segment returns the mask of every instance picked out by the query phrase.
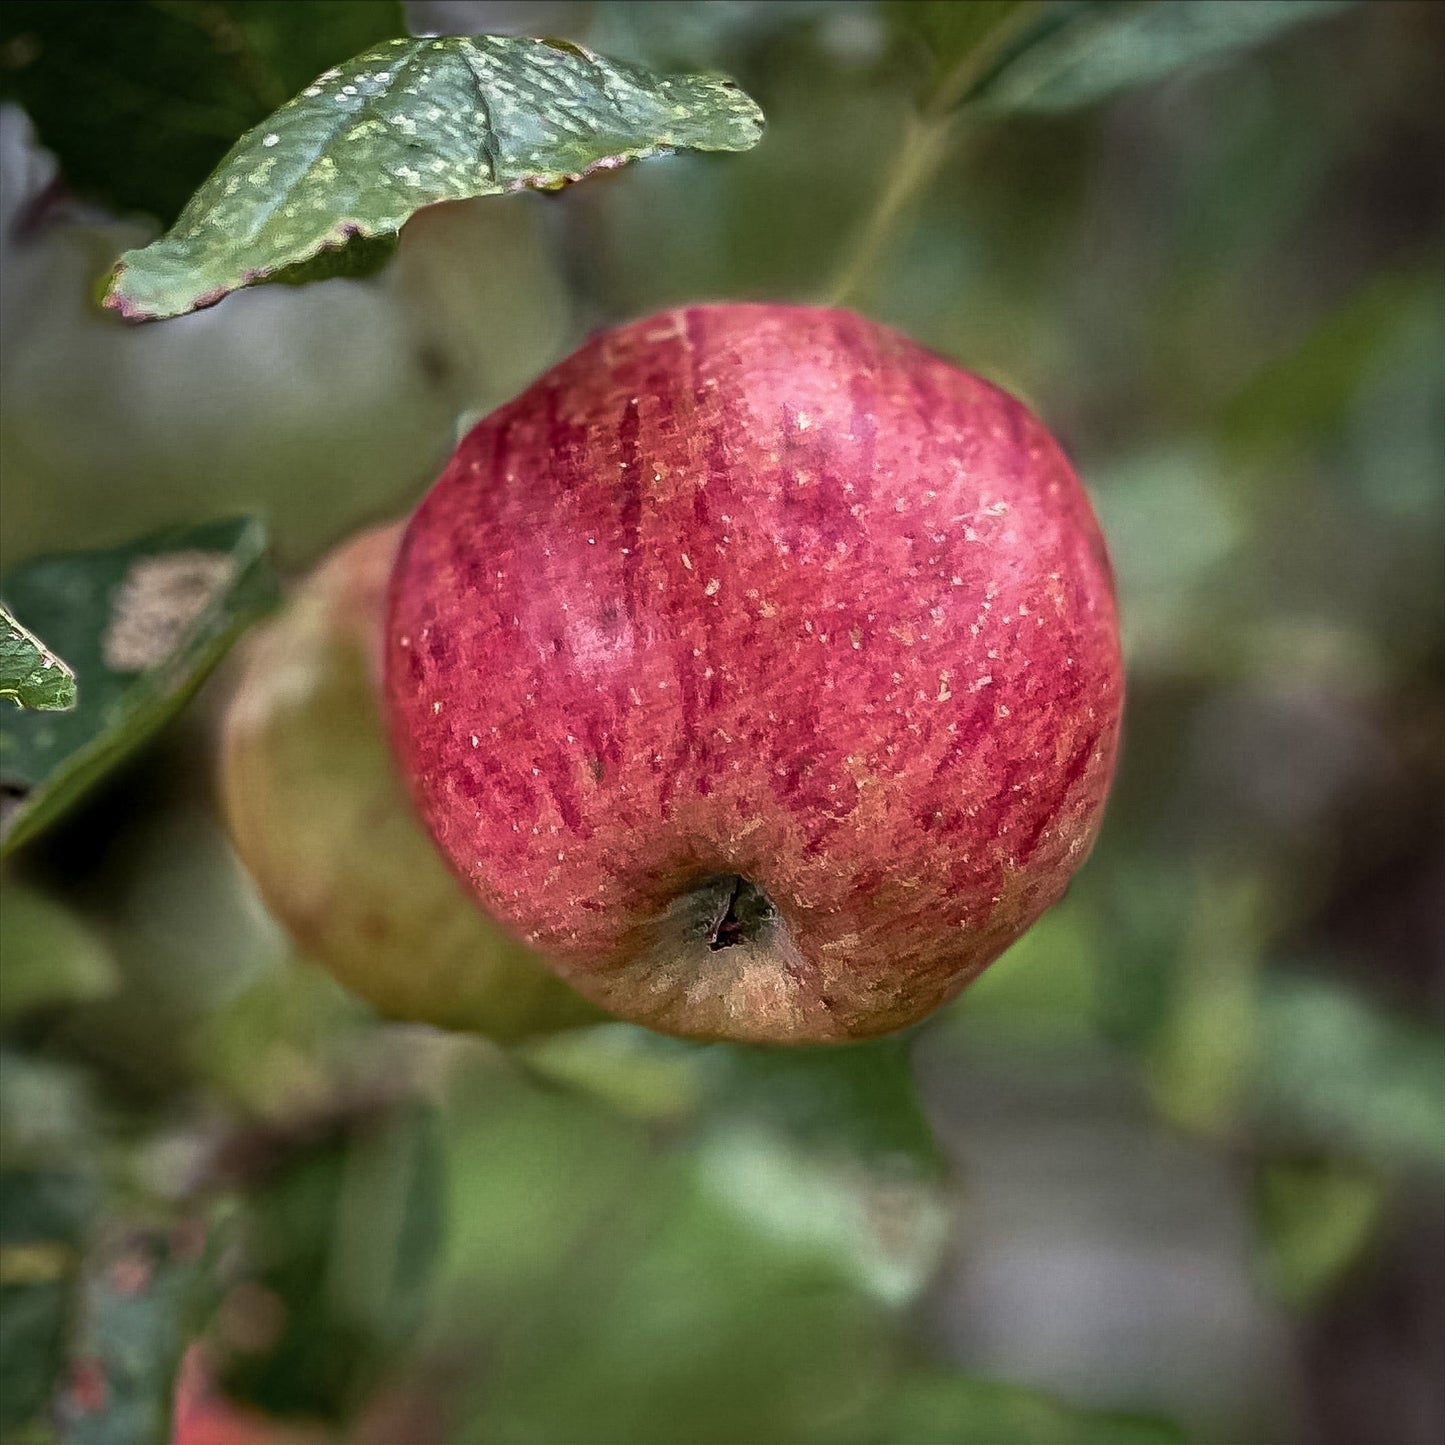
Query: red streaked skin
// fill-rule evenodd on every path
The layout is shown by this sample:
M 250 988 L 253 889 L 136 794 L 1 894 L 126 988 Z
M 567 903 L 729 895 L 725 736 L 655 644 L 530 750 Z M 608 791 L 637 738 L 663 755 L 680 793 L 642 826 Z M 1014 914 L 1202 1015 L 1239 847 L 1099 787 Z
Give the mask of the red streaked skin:
M 670 311 L 598 336 L 470 432 L 409 524 L 392 578 L 385 676 L 394 743 L 435 840 L 483 904 L 603 1008 L 675 1035 L 787 1043 L 838 1041 L 884 1034 L 920 1019 L 959 991 L 1057 899 L 1093 844 L 1113 767 L 1123 691 L 1112 574 L 1084 489 L 1046 429 L 1017 399 L 883 327 L 844 311 L 720 304 Z

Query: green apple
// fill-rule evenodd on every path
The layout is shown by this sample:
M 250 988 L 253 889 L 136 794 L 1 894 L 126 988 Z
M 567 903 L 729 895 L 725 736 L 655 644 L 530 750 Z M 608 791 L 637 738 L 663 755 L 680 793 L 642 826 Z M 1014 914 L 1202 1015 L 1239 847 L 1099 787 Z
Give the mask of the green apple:
M 450 872 L 417 820 L 390 753 L 381 721 L 379 698 L 382 627 L 387 583 L 402 527 L 394 523 L 357 535 L 329 556 L 303 584 L 282 613 L 249 640 L 237 687 L 225 710 L 220 751 L 220 790 L 232 840 L 265 902 L 307 955 L 387 1017 L 431 1023 L 508 1040 L 589 1022 L 599 1014 L 481 911 Z

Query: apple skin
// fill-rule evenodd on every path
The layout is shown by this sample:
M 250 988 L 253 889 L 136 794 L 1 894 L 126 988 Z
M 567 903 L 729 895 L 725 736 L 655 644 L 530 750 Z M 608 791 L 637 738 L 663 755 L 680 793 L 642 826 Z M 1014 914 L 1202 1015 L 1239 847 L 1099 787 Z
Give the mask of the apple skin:
M 248 640 L 241 677 L 224 715 L 220 752 L 220 791 L 231 838 L 267 905 L 307 955 L 388 1017 L 426 1022 L 509 1040 L 596 1020 L 598 1013 L 482 913 L 446 867 L 417 819 L 387 743 L 380 707 L 381 644 L 387 582 L 401 532 L 400 522 L 359 534 L 329 556 L 274 619 Z
M 714 305 L 672 310 L 596 337 L 470 431 L 408 526 L 392 579 L 385 681 L 394 743 L 434 838 L 484 906 L 607 1010 L 676 1035 L 783 1043 L 838 1041 L 884 1034 L 920 1019 L 959 991 L 1057 899 L 1093 844 L 1112 771 L 1124 692 L 1112 573 L 1088 499 L 1056 442 L 1017 399 L 883 327 L 843 311 L 768 305 Z

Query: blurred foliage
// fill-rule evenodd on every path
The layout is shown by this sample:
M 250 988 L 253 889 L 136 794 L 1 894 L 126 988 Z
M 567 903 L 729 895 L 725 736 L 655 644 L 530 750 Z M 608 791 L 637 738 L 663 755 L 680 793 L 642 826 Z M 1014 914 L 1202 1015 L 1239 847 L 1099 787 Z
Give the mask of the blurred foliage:
M 0 893 L 0 1427 L 20 1441 L 75 1427 L 112 1328 L 141 1410 L 183 1341 L 200 1336 L 227 1387 L 353 1445 L 753 1440 L 846 1445 L 1434 1441 L 1445 1422 L 1439 1375 L 1445 1111 L 1445 962 L 1440 953 L 1445 676 L 1445 165 L 1445 9 L 1421 5 L 498 4 L 421 0 L 406 7 L 413 32 L 549 31 L 646 66 L 730 71 L 768 114 L 766 142 L 737 161 L 677 157 L 539 196 L 426 211 L 407 227 L 394 268 L 374 279 L 237 295 L 205 315 L 131 331 L 94 314 L 93 283 L 149 230 L 96 213 L 95 200 L 168 219 L 237 134 L 276 104 L 241 75 L 216 23 L 288 26 L 317 6 L 7 6 L 0 69 L 31 115 L 2 114 L 0 541 L 8 566 L 255 508 L 293 569 L 364 522 L 409 506 L 470 414 L 489 409 L 593 326 L 696 297 L 820 297 L 836 286 L 917 138 L 921 106 L 956 72 L 999 86 L 996 113 L 965 105 L 852 282 L 852 303 L 1024 395 L 1067 446 L 1094 495 L 1118 573 L 1131 685 L 1125 752 L 1102 842 L 1067 898 L 951 1008 L 904 1040 L 814 1055 L 684 1045 L 612 1024 L 503 1051 L 482 1041 L 383 1023 L 291 952 L 231 856 L 212 804 L 214 719 L 234 672 L 6 861 Z M 342 5 L 260 73 L 285 96 L 373 36 L 320 53 L 327 25 L 391 8 Z M 88 652 L 8 589 L 5 602 L 78 672 L 86 710 Z M 159 1294 L 99 1293 L 132 1247 L 155 1265 Z M 1080 108 L 1002 112 L 1042 75 Z M 170 1253 L 204 1219 L 205 1253 Z

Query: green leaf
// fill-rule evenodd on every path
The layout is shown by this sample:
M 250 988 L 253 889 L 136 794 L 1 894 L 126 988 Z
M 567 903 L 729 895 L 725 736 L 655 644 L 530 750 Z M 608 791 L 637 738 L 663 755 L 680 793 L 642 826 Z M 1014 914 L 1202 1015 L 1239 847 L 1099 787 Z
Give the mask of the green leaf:
M 265 556 L 265 529 L 254 519 L 236 519 L 157 534 L 112 550 L 70 554 L 23 563 L 0 575 L 0 595 L 38 624 L 72 662 L 80 687 L 80 704 L 68 713 L 20 713 L 0 718 L 0 851 L 10 850 L 40 830 L 149 737 L 180 708 L 240 633 L 272 601 L 275 583 Z
M 318 265 L 328 274 L 360 274 L 383 264 L 404 224 L 420 207 L 531 188 L 550 190 L 630 160 L 679 149 L 746 150 L 760 140 L 763 119 L 756 105 L 726 77 L 696 74 L 664 76 L 600 57 L 566 41 L 480 36 L 393 40 L 328 71 L 237 142 L 161 241 L 121 257 L 103 304 L 134 320 L 177 316 L 215 303 L 234 290 L 266 280 L 314 280 Z
M 902 1382 L 875 1410 L 873 1428 L 863 1437 L 869 1445 L 1055 1445 L 1181 1445 L 1186 1436 L 1170 1422 L 1143 1416 L 1077 1410 L 1034 1391 L 962 1375 L 923 1372 Z
M 1008 42 L 1038 25 L 1043 7 L 1035 0 L 973 0 L 963 5 L 954 0 L 893 0 L 888 10 L 897 28 L 921 41 L 932 60 L 931 73 L 920 97 L 925 109 L 950 110 L 970 89 L 984 69 L 990 68 Z
M 1289 1144 L 1305 1143 L 1385 1164 L 1445 1169 L 1445 1033 L 1427 1023 L 1390 1014 L 1351 989 L 1324 980 L 1301 977 L 1267 978 L 1254 1024 L 1255 1042 L 1251 1099 L 1263 1129 L 1282 1132 Z
M 193 1299 L 203 1278 L 204 1234 L 193 1228 L 162 1230 L 113 1224 L 87 1257 L 83 1279 L 79 1337 L 73 1344 L 69 1382 L 57 1404 L 61 1440 L 67 1445 L 117 1445 L 121 1442 L 162 1442 L 170 1437 L 171 1394 L 187 1335 Z
M 0 1174 L 0 1432 L 7 1432 L 35 1416 L 50 1398 L 63 1365 L 79 1260 L 79 1240 L 95 1203 L 94 1181 L 85 1173 L 67 1168 L 15 1168 L 7 1166 Z
M 393 0 L 215 0 L 103 5 L 72 0 L 8 0 L 0 9 L 0 95 L 24 105 L 47 148 L 56 153 L 68 184 L 120 212 L 143 211 L 169 224 L 239 134 L 268 115 L 320 71 L 405 29 L 403 6 Z
M 267 1345 L 222 1362 L 226 1388 L 270 1413 L 339 1418 L 350 1410 L 421 1324 L 444 1238 L 443 1158 L 436 1112 L 418 1103 L 404 1102 L 384 1114 L 333 1122 L 323 1136 L 302 1139 L 249 1190 L 246 1211 L 238 1222 L 242 1255 L 256 1283 L 286 1306 Z
M 114 991 L 119 981 L 115 962 L 102 940 L 66 907 L 29 888 L 6 881 L 0 883 L 0 1019 L 9 1021 L 48 1008 L 102 998 Z
M 51 652 L 0 604 L 0 700 L 11 699 L 21 707 L 38 710 L 69 710 L 77 704 L 74 672 Z
M 1257 1232 L 1263 1265 L 1277 1292 L 1289 1303 L 1298 1307 L 1313 1305 L 1355 1265 L 1376 1234 L 1388 1200 L 1386 1184 L 1377 1173 L 1330 1161 L 1272 1161 L 1262 1169 L 1257 1192 Z
M 906 24 L 923 35 L 940 69 L 939 93 L 954 103 L 963 103 L 991 113 L 1056 112 L 1088 105 L 1125 91 L 1155 83 L 1182 69 L 1252 46 L 1302 22 L 1345 8 L 1349 0 L 1188 0 L 1057 0 L 1053 3 L 1006 9 L 1002 5 L 904 4 L 900 13 Z M 987 9 L 990 15 L 965 16 L 944 14 Z
M 874 1298 L 897 1306 L 916 1296 L 941 1261 L 953 1205 L 943 1161 L 914 1092 L 906 1040 L 895 1039 L 805 1053 L 743 1046 L 689 1044 L 623 1024 L 554 1037 L 521 1050 L 522 1060 L 538 1074 L 585 1090 L 627 1113 L 655 1119 L 692 1120 L 692 1170 L 705 1195 L 783 1251 L 824 1263 Z

